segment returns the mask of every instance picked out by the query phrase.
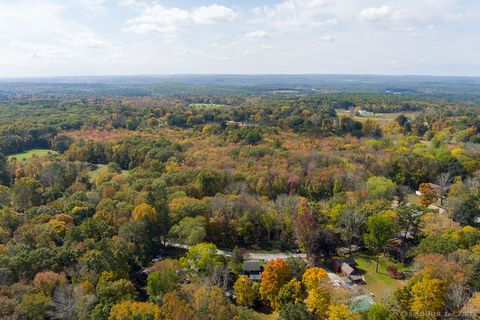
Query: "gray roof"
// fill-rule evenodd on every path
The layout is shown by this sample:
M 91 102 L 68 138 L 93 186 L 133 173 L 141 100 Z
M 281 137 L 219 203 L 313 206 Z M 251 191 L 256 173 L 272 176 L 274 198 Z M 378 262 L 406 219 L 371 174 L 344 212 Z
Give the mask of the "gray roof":
M 354 271 L 354 270 L 351 266 L 344 262 L 343 262 L 340 267 L 341 270 L 343 274 L 348 275 L 346 276 L 350 276 Z
M 262 279 L 261 275 L 259 274 L 251 274 L 253 275 L 249 275 L 249 278 L 253 281 L 261 281 Z
M 244 261 L 243 266 L 243 270 L 249 272 L 260 272 L 261 270 L 260 262 L 258 261 Z

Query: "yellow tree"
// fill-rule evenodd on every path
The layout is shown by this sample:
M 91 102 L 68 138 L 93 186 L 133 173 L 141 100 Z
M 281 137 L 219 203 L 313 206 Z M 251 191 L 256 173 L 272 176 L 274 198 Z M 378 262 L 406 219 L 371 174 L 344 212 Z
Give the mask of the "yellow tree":
M 328 279 L 328 277 L 327 273 L 324 269 L 316 267 L 314 268 L 310 268 L 306 270 L 302 277 L 302 281 L 306 288 L 309 290 L 313 289 L 318 288 L 323 281 Z
M 234 288 L 236 296 L 236 300 L 237 304 L 252 307 L 258 295 L 258 289 L 254 285 L 248 276 L 242 274 L 236 281 L 233 288 Z
M 331 299 L 330 293 L 325 288 L 319 287 L 318 288 L 314 288 L 308 291 L 308 295 L 305 303 L 308 308 L 319 317 L 322 318 L 326 317 L 330 305 Z
M 360 315 L 356 314 L 349 310 L 348 306 L 344 304 L 334 304 L 329 306 L 328 311 L 328 320 L 360 320 Z
M 444 300 L 446 292 L 446 288 L 442 280 L 432 278 L 429 272 L 423 274 L 422 278 L 415 284 L 412 287 L 413 300 L 411 306 L 411 310 L 415 313 L 419 314 L 421 319 L 436 319 L 435 314 L 442 311 L 444 307 Z
M 305 302 L 308 308 L 313 312 L 319 317 L 326 317 L 331 300 L 331 295 L 325 284 L 328 278 L 328 276 L 325 270 L 321 268 L 308 268 L 305 272 L 302 278 L 302 281 L 308 291 L 308 295 Z
M 142 302 L 127 301 L 119 303 L 113 306 L 110 311 L 109 320 L 130 320 L 143 319 L 160 320 L 160 309 L 156 304 L 147 302 Z
M 136 220 L 146 219 L 150 221 L 156 221 L 157 219 L 157 214 L 155 209 L 149 205 L 145 203 L 143 203 L 135 207 L 132 213 L 132 217 Z
M 476 292 L 478 293 L 475 293 L 465 306 L 463 307 L 462 312 L 466 313 L 467 314 L 480 314 L 480 292 Z

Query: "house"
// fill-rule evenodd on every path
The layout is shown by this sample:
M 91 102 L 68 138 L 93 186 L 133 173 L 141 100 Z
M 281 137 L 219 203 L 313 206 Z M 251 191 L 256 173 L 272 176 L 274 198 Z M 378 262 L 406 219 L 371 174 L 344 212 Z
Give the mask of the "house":
M 357 283 L 366 283 L 365 279 L 364 277 L 356 267 L 356 263 L 353 257 L 349 257 L 343 260 L 334 260 L 333 265 L 335 272 L 340 273 L 349 278 L 352 282 Z
M 243 274 L 248 275 L 251 280 L 254 281 L 261 281 L 261 272 L 263 271 L 263 267 L 260 265 L 260 261 L 250 260 L 252 261 L 244 261 L 243 266 Z

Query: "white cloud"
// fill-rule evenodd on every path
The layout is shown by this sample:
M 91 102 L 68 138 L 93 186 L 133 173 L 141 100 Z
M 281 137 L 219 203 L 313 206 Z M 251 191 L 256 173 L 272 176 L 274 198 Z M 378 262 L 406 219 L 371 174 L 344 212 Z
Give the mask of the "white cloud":
M 67 22 L 61 16 L 63 8 L 61 5 L 51 3 L 36 1 L 19 1 L 21 2 L 0 3 L 0 38 L 15 38 L 32 36 L 42 34 L 56 35 L 66 33 L 69 27 Z
M 255 30 L 257 31 L 250 32 L 246 34 L 245 33 L 245 38 L 249 40 L 253 40 L 254 41 L 262 39 L 270 38 L 271 36 L 267 31 L 261 30 Z
M 104 14 L 107 12 L 106 1 L 107 0 L 76 0 L 75 3 L 94 13 L 99 14 Z
M 91 49 L 97 49 L 104 48 L 110 45 L 108 42 L 100 39 L 97 36 L 91 32 L 79 32 L 69 36 L 68 39 L 71 44 L 72 45 L 76 47 Z
M 328 27 L 334 26 L 338 24 L 338 20 L 335 18 L 331 18 L 329 19 L 318 21 L 313 21 L 310 25 L 313 27 L 319 28 Z
M 174 38 L 181 31 L 183 26 L 189 23 L 204 24 L 212 24 L 231 21 L 235 19 L 238 15 L 232 9 L 219 5 L 203 6 L 190 10 L 190 11 L 178 8 L 166 8 L 158 4 L 145 7 L 139 16 L 131 19 L 127 20 L 125 30 L 142 34 L 154 32 L 158 33 L 167 38 Z
M 126 22 L 127 26 L 124 30 L 135 32 L 140 34 L 151 33 L 158 33 L 168 38 L 175 37 L 180 30 L 180 25 L 189 20 L 189 12 L 178 8 L 165 8 L 162 6 L 157 4 L 148 7 L 137 17 L 130 19 Z
M 335 42 L 335 38 L 333 36 L 329 35 L 325 35 L 325 36 L 320 37 L 320 40 L 326 42 Z
M 256 7 L 251 10 L 259 23 L 271 25 L 283 31 L 301 27 L 309 28 L 315 25 L 320 26 L 319 21 L 326 20 L 330 24 L 337 19 L 331 18 L 325 18 L 329 8 L 336 3 L 332 0 L 285 0 L 273 5 Z
M 387 6 L 384 6 L 380 7 L 372 7 L 364 9 L 360 12 L 359 16 L 361 20 L 368 22 L 376 22 L 383 21 L 387 19 L 391 16 L 392 12 L 391 8 Z
M 200 24 L 212 24 L 222 22 L 227 22 L 236 19 L 237 15 L 233 10 L 227 7 L 216 4 L 208 6 L 202 6 L 195 9 L 191 12 L 191 17 L 193 22 Z
M 127 7 L 139 9 L 146 7 L 147 5 L 144 1 L 138 0 L 120 0 L 118 3 L 119 6 L 123 7 Z
M 240 2 L 207 0 L 187 1 L 145 0 L 0 0 L 0 75 L 132 73 L 258 72 L 262 73 L 283 72 L 385 73 L 402 71 L 412 73 L 480 73 L 480 68 L 476 45 L 480 26 L 480 1 L 436 0 L 264 0 Z M 138 37 L 138 34 L 159 34 L 161 37 Z M 430 57 L 427 63 L 418 63 L 418 57 Z M 167 44 L 168 40 L 176 39 L 181 33 L 183 37 L 173 44 Z M 402 57 L 396 65 L 391 58 Z M 220 28 L 209 27 L 218 23 L 223 23 Z M 349 65 L 340 64 L 340 61 L 351 61 Z M 352 53 L 351 47 L 361 48 Z M 130 31 L 120 34 L 115 30 Z

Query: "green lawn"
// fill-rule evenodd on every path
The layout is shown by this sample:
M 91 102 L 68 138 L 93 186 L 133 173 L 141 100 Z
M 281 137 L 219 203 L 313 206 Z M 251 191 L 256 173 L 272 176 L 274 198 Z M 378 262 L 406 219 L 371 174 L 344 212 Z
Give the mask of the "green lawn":
M 343 110 L 339 109 L 340 110 L 336 110 L 339 115 L 348 115 L 361 122 L 363 122 L 369 119 L 374 120 L 382 124 L 386 124 L 392 121 L 398 117 L 400 115 L 404 115 L 415 118 L 414 117 L 419 113 L 417 112 L 406 112 L 384 113 L 375 113 L 377 114 L 370 113 L 366 115 L 351 115 L 350 111 Z
M 57 152 L 52 150 L 46 149 L 33 149 L 22 153 L 14 154 L 8 156 L 8 159 L 16 158 L 18 160 L 25 160 L 30 158 L 34 156 L 40 156 L 55 155 L 59 154 Z
M 89 172 L 88 175 L 91 182 L 93 182 L 97 176 L 101 174 L 101 173 L 108 172 L 108 165 L 97 164 L 97 169 Z M 122 174 L 124 174 L 128 173 L 128 170 L 122 170 Z
M 366 285 L 362 286 L 366 291 L 374 293 L 376 298 L 383 297 L 391 293 L 396 289 L 403 286 L 407 281 L 392 279 L 387 273 L 387 266 L 393 266 L 400 270 L 406 270 L 406 267 L 399 263 L 394 263 L 384 257 L 380 257 L 379 272 L 376 272 L 376 258 L 377 257 L 359 253 L 354 256 L 355 260 L 358 265 L 357 267 L 365 272 L 364 276 L 367 283 Z
M 99 164 L 98 166 L 97 164 L 97 169 L 89 172 L 88 174 L 90 181 L 94 181 L 96 177 L 102 173 L 109 171 L 107 165 L 103 165 Z

